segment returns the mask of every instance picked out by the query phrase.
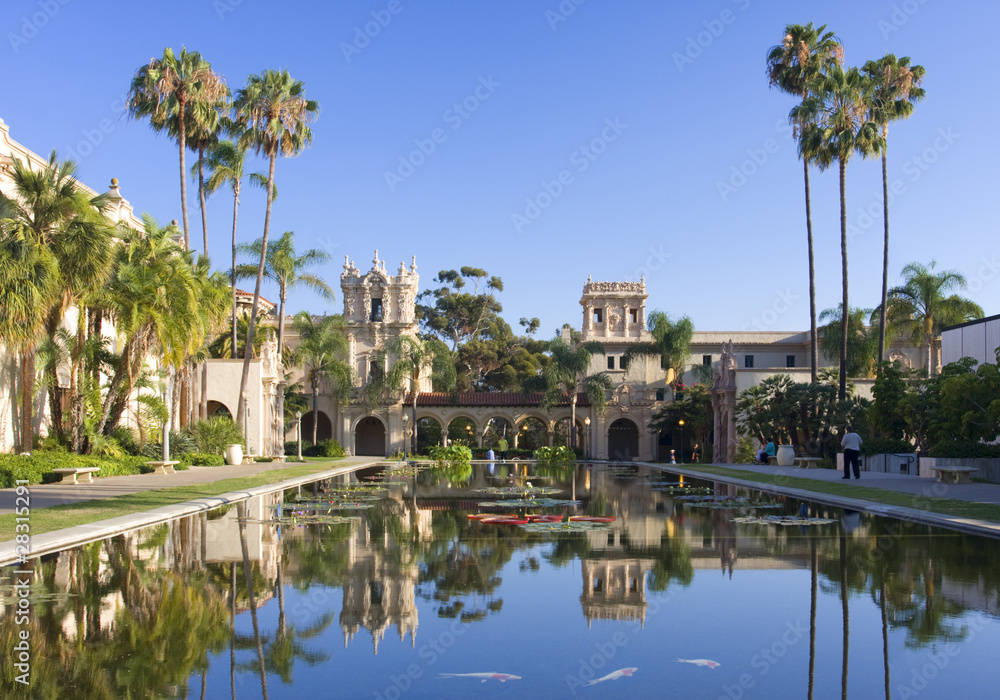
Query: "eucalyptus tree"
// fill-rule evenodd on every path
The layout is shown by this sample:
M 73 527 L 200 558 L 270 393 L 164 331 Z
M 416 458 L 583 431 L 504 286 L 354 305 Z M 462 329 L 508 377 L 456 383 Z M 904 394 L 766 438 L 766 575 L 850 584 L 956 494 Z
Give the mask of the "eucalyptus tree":
M 622 357 L 623 365 L 628 366 L 637 358 L 659 358 L 661 367 L 665 370 L 667 383 L 673 385 L 682 378 L 690 352 L 690 346 L 695 326 L 688 316 L 683 316 L 674 322 L 667 313 L 657 310 L 650 313 L 647 319 L 647 325 L 654 339 L 650 342 L 632 343 Z
M 230 140 L 222 140 L 212 148 L 207 157 L 207 164 L 210 174 L 205 184 L 205 194 L 212 194 L 227 183 L 231 186 L 234 199 L 233 213 L 232 244 L 231 290 L 232 298 L 232 337 L 230 346 L 234 352 L 231 357 L 236 358 L 235 350 L 237 346 L 237 310 L 236 287 L 237 249 L 237 220 L 245 166 L 246 150 Z M 268 187 L 267 177 L 260 173 L 250 173 L 249 178 L 250 183 L 263 189 Z M 277 192 L 272 183 L 273 198 L 277 196 Z
M 154 58 L 137 70 L 132 80 L 128 96 L 128 113 L 134 118 L 148 118 L 153 130 L 176 134 L 179 150 L 181 201 L 184 240 L 185 248 L 190 249 L 189 223 L 186 194 L 186 176 L 185 153 L 187 146 L 187 111 L 195 104 L 215 104 L 229 92 L 222 77 L 213 71 L 210 64 L 196 51 L 189 52 L 183 47 L 178 55 L 167 46 L 161 58 Z
M 868 106 L 870 102 L 871 84 L 857 68 L 844 69 L 837 64 L 810 84 L 811 95 L 790 112 L 794 122 L 817 125 L 805 131 L 803 149 L 808 153 L 815 154 L 815 160 L 822 171 L 836 161 L 839 168 L 842 285 L 841 309 L 843 314 L 841 331 L 839 401 L 846 398 L 848 321 L 849 305 L 847 234 L 846 170 L 850 157 L 856 153 L 866 157 L 873 156 L 885 145 L 877 125 L 869 119 Z
M 565 400 L 569 402 L 571 409 L 570 428 L 571 448 L 576 448 L 577 431 L 576 426 L 576 408 L 578 401 L 578 392 L 582 391 L 587 397 L 594 408 L 599 412 L 603 412 L 607 403 L 607 392 L 613 389 L 612 381 L 606 372 L 589 374 L 593 356 L 607 354 L 604 345 L 596 341 L 591 341 L 571 347 L 558 336 L 549 343 L 550 359 L 544 370 L 546 386 L 540 405 L 543 410 L 548 410 Z
M 843 48 L 832 32 L 826 32 L 826 24 L 816 28 L 811 23 L 804 25 L 793 24 L 786 26 L 783 41 L 769 50 L 767 58 L 768 83 L 784 92 L 798 97 L 804 102 L 810 95 L 809 87 L 829 68 L 843 63 Z M 805 135 L 815 125 L 804 118 L 791 119 L 798 142 L 798 151 L 803 162 L 805 191 L 805 205 L 808 253 L 811 337 L 811 380 L 816 381 L 818 364 L 814 253 L 811 214 L 809 164 L 814 155 L 806 143 Z
M 946 270 L 935 272 L 936 262 L 932 261 L 929 266 L 914 262 L 907 264 L 902 271 L 904 283 L 889 290 L 886 304 L 888 322 L 910 338 L 913 345 L 924 346 L 928 375 L 932 376 L 937 372 L 934 351 L 935 343 L 942 327 L 984 317 L 983 309 L 975 302 L 955 294 L 945 295 L 953 289 L 965 289 L 967 285 L 965 277 L 956 271 Z
M 341 405 L 346 405 L 349 399 L 352 382 L 352 370 L 346 359 L 349 345 L 344 330 L 346 326 L 343 317 L 338 315 L 334 316 L 314 317 L 306 311 L 301 311 L 293 318 L 293 327 L 299 335 L 299 343 L 295 353 L 297 363 L 304 369 L 306 380 L 310 388 L 312 396 L 313 429 L 312 442 L 316 445 L 318 422 L 318 397 L 320 386 L 325 383 L 335 392 Z
M 925 91 L 920 85 L 925 74 L 924 66 L 910 64 L 910 57 L 897 58 L 894 54 L 886 54 L 883 58 L 865 63 L 862 70 L 872 83 L 873 87 L 869 107 L 871 120 L 880 126 L 883 140 L 887 142 L 889 122 L 907 118 L 912 114 L 915 103 L 925 97 Z M 889 209 L 887 167 L 887 143 L 883 143 L 882 152 L 883 213 L 884 217 L 883 271 L 881 293 L 878 356 L 878 363 L 884 360 L 886 321 L 885 315 L 888 285 L 889 245 Z
M 269 164 L 266 192 L 266 208 L 259 263 L 251 312 L 248 345 L 252 345 L 255 331 L 266 258 L 272 205 L 275 165 L 278 154 L 287 157 L 295 156 L 311 143 L 312 133 L 309 124 L 319 112 L 318 102 L 305 99 L 303 82 L 293 80 L 287 71 L 268 70 L 256 75 L 249 76 L 246 86 L 238 91 L 234 102 L 235 122 L 241 148 L 254 150 L 268 158 Z M 244 360 L 241 378 L 237 420 L 243 425 L 244 405 L 243 395 L 248 382 L 250 359 L 248 355 Z
M 417 441 L 416 408 L 423 380 L 430 378 L 434 390 L 449 391 L 455 386 L 456 373 L 450 352 L 445 344 L 437 338 L 421 338 L 410 335 L 399 335 L 375 356 L 373 364 L 379 368 L 387 362 L 391 364 L 385 372 L 373 372 L 364 390 L 366 400 L 371 406 L 387 391 L 392 391 L 402 388 L 410 393 L 412 400 L 412 454 L 417 452 Z

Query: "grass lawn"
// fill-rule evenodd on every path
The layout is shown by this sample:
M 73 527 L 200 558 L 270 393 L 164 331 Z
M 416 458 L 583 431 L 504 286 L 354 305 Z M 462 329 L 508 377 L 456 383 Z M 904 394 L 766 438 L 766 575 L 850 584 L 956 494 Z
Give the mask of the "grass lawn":
M 35 535 L 124 515 L 151 510 L 163 506 L 221 494 L 230 491 L 244 490 L 328 470 L 334 467 L 337 461 L 329 458 L 306 458 L 306 463 L 295 466 L 202 484 L 172 487 L 46 508 L 32 508 L 30 516 L 31 535 Z M 0 542 L 13 541 L 15 534 L 15 514 L 0 515 Z
M 847 484 L 826 482 L 794 477 L 781 474 L 771 475 L 742 470 L 708 466 L 696 466 L 685 464 L 683 468 L 708 474 L 730 477 L 758 483 L 799 489 L 809 491 L 865 500 L 888 505 L 904 507 L 957 517 L 996 522 L 1000 522 L 1000 505 L 979 503 L 922 495 L 889 491 L 882 489 L 860 486 L 855 480 Z

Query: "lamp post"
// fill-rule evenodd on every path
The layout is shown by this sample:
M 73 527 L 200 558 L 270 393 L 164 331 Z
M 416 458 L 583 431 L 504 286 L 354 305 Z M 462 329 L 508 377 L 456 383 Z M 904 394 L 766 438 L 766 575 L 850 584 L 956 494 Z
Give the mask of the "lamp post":
M 403 428 L 403 461 L 405 462 L 407 458 L 407 439 L 408 435 L 407 430 L 409 418 L 405 412 L 405 408 L 402 416 Z
M 296 422 L 297 444 L 297 459 L 299 462 L 303 461 L 302 456 L 302 434 L 301 421 L 302 415 L 301 411 L 296 411 L 295 414 Z
M 591 419 L 587 416 L 584 421 L 585 427 L 585 459 L 590 459 L 590 452 L 589 448 L 590 438 L 590 431 Z
M 252 454 L 252 451 L 249 438 L 250 434 L 250 408 L 248 400 L 248 396 L 246 392 L 243 393 L 244 409 L 244 425 L 245 435 L 244 435 L 247 446 L 247 450 L 248 454 Z
M 683 464 L 683 454 L 684 448 L 683 433 L 683 429 L 685 422 L 683 419 L 679 419 L 680 437 L 680 463 Z

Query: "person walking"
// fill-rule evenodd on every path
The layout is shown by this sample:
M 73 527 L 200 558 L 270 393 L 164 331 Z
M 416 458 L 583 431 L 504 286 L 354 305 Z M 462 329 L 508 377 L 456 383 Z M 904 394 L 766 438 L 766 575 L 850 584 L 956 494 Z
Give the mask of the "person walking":
M 507 455 L 508 448 L 508 444 L 507 440 L 503 437 L 501 437 L 498 442 L 498 447 L 500 454 L 500 461 L 505 462 Z
M 841 479 L 850 479 L 851 467 L 853 464 L 853 473 L 855 479 L 860 479 L 859 459 L 862 440 L 859 434 L 853 431 L 852 425 L 847 425 L 845 434 L 841 443 L 844 449 L 844 475 Z

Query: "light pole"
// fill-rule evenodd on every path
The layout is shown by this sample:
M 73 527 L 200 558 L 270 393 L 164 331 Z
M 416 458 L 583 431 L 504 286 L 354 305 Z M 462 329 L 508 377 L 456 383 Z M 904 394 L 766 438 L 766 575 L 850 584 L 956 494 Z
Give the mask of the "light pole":
M 303 461 L 302 454 L 302 438 L 301 419 L 302 415 L 301 411 L 295 411 L 297 438 L 297 459 L 299 462 Z
M 591 419 L 587 416 L 584 421 L 585 427 L 585 459 L 590 459 L 589 445 L 590 441 L 590 431 Z
M 409 417 L 405 412 L 405 408 L 402 416 L 403 428 L 403 461 L 405 462 L 407 458 L 407 430 Z
M 684 448 L 683 433 L 683 429 L 685 422 L 683 419 L 679 419 L 680 437 L 680 463 L 683 464 L 683 454 Z
M 247 446 L 247 453 L 252 455 L 252 451 L 249 438 L 250 432 L 250 410 L 247 393 L 245 391 L 242 396 L 244 401 L 244 425 L 245 435 L 244 435 Z

